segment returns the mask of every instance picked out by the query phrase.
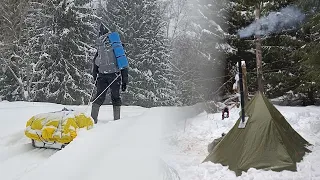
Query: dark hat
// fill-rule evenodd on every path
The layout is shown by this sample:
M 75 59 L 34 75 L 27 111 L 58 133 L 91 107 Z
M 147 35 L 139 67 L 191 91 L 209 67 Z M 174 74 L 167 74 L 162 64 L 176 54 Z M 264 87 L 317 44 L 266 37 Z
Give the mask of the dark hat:
M 99 36 L 101 36 L 108 33 L 109 32 L 111 31 L 102 23 L 101 22 L 99 32 Z

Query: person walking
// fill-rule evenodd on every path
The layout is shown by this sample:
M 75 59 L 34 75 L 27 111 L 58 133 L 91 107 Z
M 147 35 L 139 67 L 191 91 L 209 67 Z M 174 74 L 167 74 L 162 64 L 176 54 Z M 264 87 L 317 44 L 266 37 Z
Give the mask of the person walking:
M 126 91 L 128 82 L 128 66 L 120 70 L 117 65 L 117 61 L 115 55 L 111 46 L 108 40 L 108 35 L 110 31 L 107 27 L 102 24 L 100 26 L 99 36 L 97 40 L 97 51 L 92 61 L 93 65 L 92 71 L 92 75 L 95 81 L 95 85 L 97 89 L 96 94 L 92 103 L 91 117 L 94 119 L 94 123 L 97 124 L 98 120 L 98 116 L 101 106 L 104 102 L 106 97 L 107 89 L 110 88 L 111 92 L 111 99 L 113 107 L 113 114 L 114 120 L 120 119 L 120 108 L 122 104 L 120 93 L 120 87 L 122 91 Z

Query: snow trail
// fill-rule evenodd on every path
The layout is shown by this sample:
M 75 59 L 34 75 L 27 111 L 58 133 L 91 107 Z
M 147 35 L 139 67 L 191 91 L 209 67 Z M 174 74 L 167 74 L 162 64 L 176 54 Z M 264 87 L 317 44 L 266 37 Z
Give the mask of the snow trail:
M 229 119 L 221 120 L 221 113 L 207 114 L 198 108 L 192 107 L 177 108 L 171 107 L 144 108 L 129 106 L 122 107 L 122 118 L 118 121 L 112 121 L 112 106 L 103 106 L 99 118 L 99 124 L 89 131 L 84 130 L 80 131 L 78 137 L 61 151 L 54 150 L 36 149 L 31 146 L 30 140 L 26 138 L 23 131 L 27 120 L 32 116 L 39 113 L 60 110 L 65 106 L 47 103 L 0 102 L 0 113 L 4 115 L 0 129 L 0 178 L 7 180 L 38 180 L 42 179 L 63 180 L 111 179 L 118 180 L 137 179 L 142 180 L 161 179 L 161 158 L 178 172 L 182 180 L 249 179 L 258 179 L 265 180 L 278 179 L 307 180 L 320 179 L 320 107 L 284 107 L 276 106 L 296 131 L 312 144 L 312 153 L 306 155 L 302 162 L 298 164 L 298 172 L 284 171 L 280 173 L 276 172 L 251 169 L 240 177 L 236 177 L 233 172 L 219 164 L 207 163 L 201 163 L 208 154 L 207 145 L 214 139 L 229 131 L 239 116 L 239 109 L 235 108 L 231 110 Z M 78 110 L 85 107 L 79 106 L 68 106 Z
M 60 151 L 56 150 L 36 149 L 31 146 L 30 140 L 25 137 L 23 131 L 26 121 L 32 116 L 39 113 L 59 110 L 63 107 L 59 105 L 50 105 L 46 108 L 42 107 L 41 112 L 37 111 L 39 106 L 28 108 L 28 112 L 23 112 L 20 116 L 10 113 L 14 110 L 8 108 L 5 110 L 8 118 L 12 119 L 13 123 L 8 124 L 7 134 L 3 133 L 0 142 L 0 174 L 4 174 L 7 180 L 16 179 L 38 179 L 41 177 L 51 180 L 75 179 L 79 180 L 108 178 L 113 179 L 138 179 L 142 180 L 147 179 L 161 179 L 161 169 L 162 142 L 161 138 L 163 134 L 170 131 L 169 125 L 176 121 L 182 121 L 186 117 L 190 117 L 195 116 L 198 112 L 190 108 L 186 111 L 179 108 L 151 108 L 151 109 L 136 107 L 122 107 L 122 119 L 118 121 L 112 121 L 112 106 L 102 106 L 99 118 L 99 124 L 89 131 L 82 130 L 74 141 Z M 84 107 L 73 107 L 78 110 Z M 11 167 L 15 171 L 9 171 Z M 25 105 L 29 103 L 21 103 Z

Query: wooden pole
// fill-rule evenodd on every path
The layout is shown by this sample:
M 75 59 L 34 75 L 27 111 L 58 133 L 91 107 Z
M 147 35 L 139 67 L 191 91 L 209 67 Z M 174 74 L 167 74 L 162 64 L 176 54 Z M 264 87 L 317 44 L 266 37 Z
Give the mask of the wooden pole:
M 245 105 L 248 101 L 248 94 L 247 79 L 247 73 L 245 60 L 244 62 L 243 60 L 241 65 L 242 67 L 242 75 L 243 83 L 244 95 L 244 99 Z
M 262 93 L 264 93 L 263 79 L 262 68 L 262 55 L 261 40 L 261 36 L 258 34 L 255 35 L 256 41 L 256 58 L 257 72 L 258 90 Z M 261 11 L 261 4 L 262 3 L 258 2 L 255 7 L 255 18 L 256 20 L 260 19 Z

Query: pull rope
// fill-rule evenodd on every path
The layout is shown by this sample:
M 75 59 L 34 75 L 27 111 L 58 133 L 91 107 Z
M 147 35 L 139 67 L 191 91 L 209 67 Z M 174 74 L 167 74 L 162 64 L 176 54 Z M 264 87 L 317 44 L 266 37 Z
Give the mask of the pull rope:
M 88 105 L 87 106 L 85 110 L 85 112 L 87 112 L 89 107 L 90 107 L 90 105 L 96 101 L 110 86 L 121 76 L 121 73 L 119 73 L 114 79 L 101 93 L 91 102 L 90 101 L 90 100 L 93 96 L 94 87 L 92 90 Z M 97 77 L 95 81 L 95 87 L 97 82 Z
M 114 80 L 104 89 L 105 90 L 101 92 L 91 103 L 95 102 L 108 88 L 121 76 L 120 72 L 115 79 L 114 77 Z
M 88 103 L 88 105 L 90 105 L 90 101 L 93 95 L 94 90 L 97 83 L 98 75 L 95 79 L 94 86 L 91 91 L 90 96 Z

